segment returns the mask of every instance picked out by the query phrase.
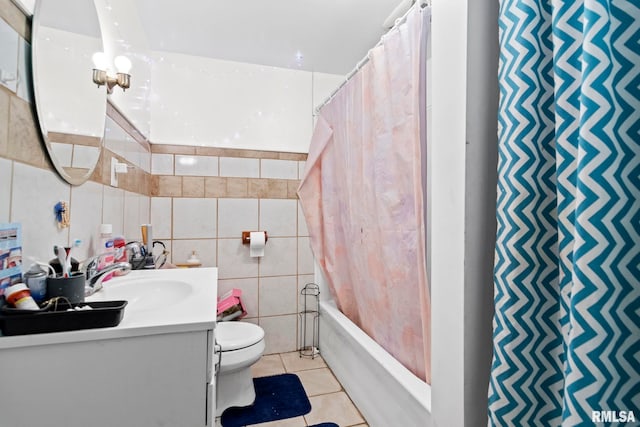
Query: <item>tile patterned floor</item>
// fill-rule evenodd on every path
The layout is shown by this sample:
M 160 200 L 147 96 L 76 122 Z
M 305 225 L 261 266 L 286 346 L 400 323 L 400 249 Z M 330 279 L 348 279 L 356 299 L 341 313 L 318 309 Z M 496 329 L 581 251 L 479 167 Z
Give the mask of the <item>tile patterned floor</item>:
M 341 427 L 368 427 L 364 419 L 320 355 L 314 359 L 300 358 L 297 352 L 266 355 L 252 367 L 253 377 L 259 377 L 287 373 L 294 373 L 299 376 L 312 406 L 311 412 L 303 416 L 271 422 L 252 425 L 251 427 L 303 427 L 326 422 L 332 422 Z M 216 425 L 220 426 L 218 419 Z

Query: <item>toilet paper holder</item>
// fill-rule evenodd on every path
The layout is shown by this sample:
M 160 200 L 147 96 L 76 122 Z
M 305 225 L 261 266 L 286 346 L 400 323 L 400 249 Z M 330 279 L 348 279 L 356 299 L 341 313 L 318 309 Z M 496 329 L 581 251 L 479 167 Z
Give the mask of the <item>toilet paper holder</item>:
M 250 238 L 250 231 L 243 231 L 242 234 L 242 243 L 245 244 L 250 244 L 251 239 Z M 268 240 L 268 235 L 266 231 L 264 231 L 265 238 L 265 242 L 269 241 Z

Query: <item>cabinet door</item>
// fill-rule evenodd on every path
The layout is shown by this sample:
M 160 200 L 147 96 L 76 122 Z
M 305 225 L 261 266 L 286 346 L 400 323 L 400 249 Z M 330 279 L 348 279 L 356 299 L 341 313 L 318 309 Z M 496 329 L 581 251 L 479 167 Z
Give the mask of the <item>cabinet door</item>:
M 0 354 L 0 388 L 2 397 L 0 426 L 29 427 L 43 425 L 74 427 L 153 426 L 206 426 L 207 410 L 208 366 L 211 364 L 207 330 L 197 331 L 28 347 L 2 350 Z

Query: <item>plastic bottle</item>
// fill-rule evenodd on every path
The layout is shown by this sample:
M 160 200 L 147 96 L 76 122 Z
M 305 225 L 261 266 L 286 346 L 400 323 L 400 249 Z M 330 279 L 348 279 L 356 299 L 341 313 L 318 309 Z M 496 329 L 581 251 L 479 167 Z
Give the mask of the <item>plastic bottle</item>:
M 126 243 L 124 237 L 120 236 L 113 237 L 114 246 L 113 244 L 114 250 L 114 263 L 124 262 L 128 262 L 128 255 L 126 249 Z M 121 270 L 117 270 L 113 272 L 114 276 L 118 276 L 128 273 Z
M 37 263 L 33 263 L 28 271 L 23 275 L 23 279 L 30 291 L 32 297 L 36 303 L 40 303 L 46 299 L 47 287 L 46 282 L 47 274 Z
M 31 296 L 28 286 L 22 283 L 18 283 L 8 287 L 5 292 L 6 301 L 11 305 L 19 309 L 28 310 L 39 310 L 40 308 Z
M 100 235 L 98 241 L 98 247 L 95 255 L 101 255 L 98 261 L 98 271 L 99 271 L 114 263 L 114 257 L 115 253 L 114 242 L 112 234 L 112 224 L 101 224 L 100 229 Z M 110 279 L 113 275 L 112 273 L 105 276 L 103 282 Z

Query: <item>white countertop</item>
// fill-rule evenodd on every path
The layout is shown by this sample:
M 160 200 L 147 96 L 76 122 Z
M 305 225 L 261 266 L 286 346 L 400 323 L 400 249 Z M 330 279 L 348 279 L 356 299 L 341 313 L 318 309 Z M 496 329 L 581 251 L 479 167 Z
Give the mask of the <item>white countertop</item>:
M 86 298 L 86 302 L 117 300 L 128 300 L 123 319 L 117 327 L 78 330 L 65 332 L 10 336 L 0 336 L 0 349 L 118 338 L 214 329 L 216 319 L 217 283 L 218 275 L 217 268 L 195 268 L 183 269 L 144 270 L 132 271 L 127 275 L 110 279 L 103 284 L 103 289 Z

